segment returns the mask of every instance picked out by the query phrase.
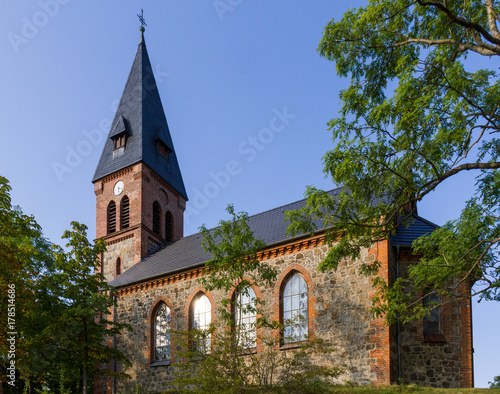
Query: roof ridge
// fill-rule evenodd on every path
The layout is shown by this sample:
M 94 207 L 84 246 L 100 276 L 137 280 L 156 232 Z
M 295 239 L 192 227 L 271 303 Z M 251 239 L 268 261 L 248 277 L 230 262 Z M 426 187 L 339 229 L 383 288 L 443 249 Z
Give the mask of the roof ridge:
M 419 219 L 432 226 L 436 228 L 439 228 L 442 227 L 428 220 L 417 214 L 413 214 L 413 216 Z
M 177 240 L 167 242 L 161 245 L 163 247 L 157 249 L 153 251 L 141 260 L 139 261 L 144 261 L 150 257 L 160 252 L 166 247 L 187 239 L 197 236 L 201 236 L 201 232 L 197 232 L 181 238 Z M 308 199 L 304 198 L 287 204 L 273 208 L 248 216 L 248 220 L 249 219 L 274 211 L 280 210 L 282 211 L 284 207 L 296 204 Z M 342 189 L 342 187 L 337 187 L 326 192 L 329 193 Z M 215 226 L 207 230 L 212 231 L 220 227 L 221 226 Z

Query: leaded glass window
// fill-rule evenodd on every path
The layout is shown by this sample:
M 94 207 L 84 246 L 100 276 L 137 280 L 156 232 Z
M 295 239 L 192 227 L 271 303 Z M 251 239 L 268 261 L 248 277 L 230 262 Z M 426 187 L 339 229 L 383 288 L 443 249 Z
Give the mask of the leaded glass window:
M 205 353 L 209 352 L 211 343 L 210 339 L 210 335 L 206 331 L 210 328 L 211 320 L 211 303 L 206 295 L 202 294 L 195 299 L 194 304 L 192 308 L 192 328 L 197 329 L 201 337 L 194 340 L 194 344 L 195 350 Z
M 440 309 L 437 307 L 432 308 L 425 317 L 424 315 L 423 323 L 424 325 L 423 330 L 424 334 L 441 334 L 440 319 Z M 423 300 L 424 307 L 430 307 L 437 306 L 440 301 L 439 296 L 435 292 L 431 292 L 425 296 Z
M 171 322 L 171 315 L 170 310 L 166 304 L 162 303 L 157 310 L 155 317 L 155 321 L 154 332 L 155 336 L 154 340 L 155 348 L 155 361 L 162 361 L 170 359 L 171 342 L 170 338 Z
M 307 285 L 303 277 L 297 273 L 293 273 L 288 279 L 284 287 L 282 295 L 282 312 L 283 334 L 283 343 L 289 343 L 306 340 L 308 335 L 308 290 Z
M 254 290 L 250 286 L 239 289 L 236 295 L 235 304 L 235 324 L 237 339 L 237 343 L 244 348 L 251 348 L 256 347 L 256 299 Z

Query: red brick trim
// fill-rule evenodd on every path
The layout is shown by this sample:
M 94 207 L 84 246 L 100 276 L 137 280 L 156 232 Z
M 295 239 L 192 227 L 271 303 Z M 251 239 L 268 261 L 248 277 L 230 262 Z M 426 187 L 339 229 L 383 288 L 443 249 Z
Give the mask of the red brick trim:
M 146 359 L 149 363 L 149 366 L 154 360 L 154 327 L 153 320 L 159 307 L 160 307 L 162 303 L 166 304 L 170 310 L 171 320 L 171 327 L 174 328 L 175 315 L 175 311 L 173 305 L 167 298 L 163 296 L 158 296 L 153 302 L 148 313 L 147 319 L 145 322 L 147 327 L 146 334 L 146 338 L 147 348 L 145 352 Z M 171 359 L 172 357 L 172 349 L 171 347 Z M 171 342 L 172 344 L 172 337 Z
M 308 337 L 313 339 L 315 328 L 315 322 L 316 312 L 314 308 L 316 300 L 315 293 L 316 295 L 316 290 L 308 270 L 302 266 L 297 264 L 290 264 L 280 275 L 277 280 L 272 295 L 274 302 L 274 320 L 282 324 L 282 294 L 284 286 L 289 277 L 295 273 L 300 274 L 304 279 L 308 287 Z M 275 332 L 276 337 L 281 344 L 281 332 Z
M 94 181 L 94 184 L 98 182 L 101 182 L 106 183 L 112 180 L 117 179 L 128 173 L 132 172 L 135 165 L 134 165 L 127 167 L 107 176 L 103 177 L 96 181 Z
M 133 232 L 132 234 L 128 234 L 116 239 L 110 240 L 106 239 L 109 237 L 103 237 L 106 241 L 107 246 L 108 245 L 112 245 L 123 241 L 127 239 L 135 237 L 134 236 Z M 133 230 L 136 228 L 131 229 L 129 228 L 125 230 L 124 231 L 124 232 L 128 230 Z M 116 234 L 111 234 L 114 236 L 116 236 Z M 140 226 L 135 226 L 138 227 Z
M 291 254 L 301 251 L 314 248 L 324 243 L 325 238 L 324 234 L 319 236 L 311 237 L 303 240 L 295 241 L 277 247 L 266 249 L 262 251 L 257 253 L 257 258 L 261 261 Z
M 119 296 L 124 296 L 134 294 L 141 291 L 153 289 L 158 287 L 162 287 L 173 284 L 178 282 L 200 277 L 204 274 L 205 268 L 198 268 L 187 271 L 185 271 L 154 280 L 137 284 L 117 290 L 116 293 Z
M 385 317 L 373 318 L 369 321 L 370 326 L 370 330 L 373 334 L 369 336 L 370 343 L 375 345 L 374 349 L 370 351 L 370 357 L 376 362 L 370 366 L 371 372 L 375 373 L 376 377 L 371 383 L 374 385 L 387 385 L 391 383 L 390 354 L 390 336 L 389 327 L 385 321 Z M 389 250 L 390 246 L 388 240 L 376 242 L 368 251 L 369 257 L 373 261 L 377 260 L 381 263 L 378 275 L 389 284 Z M 370 298 L 375 296 L 375 289 L 372 288 L 369 294 Z

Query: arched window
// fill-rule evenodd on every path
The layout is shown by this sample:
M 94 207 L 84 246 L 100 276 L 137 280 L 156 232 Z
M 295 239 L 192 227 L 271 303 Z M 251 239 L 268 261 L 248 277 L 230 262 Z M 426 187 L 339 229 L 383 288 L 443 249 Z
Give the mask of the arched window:
M 161 228 L 161 209 L 160 205 L 156 200 L 153 204 L 153 232 L 158 235 L 162 235 L 160 234 Z
M 165 239 L 167 242 L 173 240 L 173 219 L 172 215 L 170 211 L 168 211 L 165 216 Z
M 119 256 L 116 261 L 116 276 L 120 275 L 121 273 L 121 260 Z
M 210 350 L 211 339 L 210 341 L 210 334 L 206 332 L 210 327 L 211 321 L 211 302 L 205 294 L 202 293 L 195 298 L 191 307 L 191 318 L 190 316 L 191 327 L 198 330 L 200 337 L 193 340 L 194 350 L 203 353 L 208 353 Z
M 238 345 L 246 349 L 256 347 L 256 298 L 254 290 L 249 286 L 238 288 L 235 294 L 234 305 L 234 319 L 236 339 Z
M 307 283 L 301 275 L 296 272 L 289 276 L 284 285 L 282 292 L 282 309 L 281 320 L 283 327 L 282 340 L 284 344 L 306 340 L 308 335 L 308 292 Z
M 124 196 L 121 201 L 121 229 L 124 229 L 129 227 L 129 210 L 130 212 L 129 205 L 129 198 L 126 196 Z
M 108 216 L 107 214 L 108 220 L 108 234 L 116 231 L 116 205 L 114 201 L 111 201 L 108 206 Z
M 164 361 L 170 359 L 171 347 L 171 337 L 170 333 L 171 327 L 171 312 L 168 306 L 162 301 L 158 308 L 154 317 L 154 361 Z
M 423 331 L 424 335 L 430 335 L 441 334 L 441 329 L 440 308 L 436 306 L 439 305 L 440 301 L 439 295 L 434 291 L 430 291 L 423 297 L 423 307 L 433 307 L 428 314 L 424 316 L 423 323 Z

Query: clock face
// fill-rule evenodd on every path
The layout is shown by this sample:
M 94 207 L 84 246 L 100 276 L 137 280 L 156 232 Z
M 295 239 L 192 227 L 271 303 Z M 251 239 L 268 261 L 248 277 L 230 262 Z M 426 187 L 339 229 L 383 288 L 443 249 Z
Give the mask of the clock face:
M 123 181 L 119 181 L 115 184 L 114 189 L 114 194 L 117 196 L 121 194 L 124 189 L 124 185 Z

